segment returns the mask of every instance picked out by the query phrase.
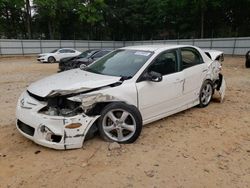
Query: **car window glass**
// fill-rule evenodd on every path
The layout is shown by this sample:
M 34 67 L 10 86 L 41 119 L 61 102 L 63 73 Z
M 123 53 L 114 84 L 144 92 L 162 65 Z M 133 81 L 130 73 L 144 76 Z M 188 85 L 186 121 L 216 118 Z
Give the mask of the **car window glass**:
M 59 50 L 57 49 L 54 50 L 49 53 L 55 53 Z
M 197 51 L 193 49 L 181 49 L 182 65 L 182 70 L 188 68 L 202 63 L 202 61 L 201 57 Z
M 89 57 L 97 51 L 93 50 L 88 50 L 86 51 L 85 51 L 79 55 L 79 57 L 84 58 L 88 58 Z
M 68 53 L 75 53 L 75 51 L 74 50 L 70 50 L 69 48 Z
M 93 58 L 99 58 L 107 54 L 108 53 L 110 52 L 108 51 L 101 51 L 93 55 Z
M 63 49 L 58 52 L 62 53 L 75 53 L 75 51 L 70 49 Z
M 176 51 L 169 51 L 161 54 L 155 59 L 154 63 L 150 66 L 148 70 L 149 72 L 152 71 L 157 72 L 163 75 L 165 75 L 177 72 L 178 68 L 177 54 Z
M 66 53 L 67 50 L 63 49 L 58 51 L 61 53 Z

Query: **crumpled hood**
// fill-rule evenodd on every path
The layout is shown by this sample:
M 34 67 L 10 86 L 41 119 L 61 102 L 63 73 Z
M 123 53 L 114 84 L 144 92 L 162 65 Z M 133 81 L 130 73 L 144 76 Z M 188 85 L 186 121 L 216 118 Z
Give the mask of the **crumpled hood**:
M 74 69 L 72 70 L 71 70 L 56 74 L 53 75 L 40 80 L 33 83 L 27 88 L 28 91 L 36 95 L 41 97 L 45 97 L 57 95 L 65 95 L 77 93 L 82 92 L 101 87 L 109 85 L 118 82 L 120 79 L 120 77 L 109 76 L 105 75 L 97 74 L 85 71 L 78 69 Z

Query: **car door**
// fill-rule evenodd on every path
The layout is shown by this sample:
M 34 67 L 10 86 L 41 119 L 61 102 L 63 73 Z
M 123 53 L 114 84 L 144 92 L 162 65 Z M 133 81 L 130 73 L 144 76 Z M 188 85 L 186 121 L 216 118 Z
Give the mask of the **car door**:
M 184 75 L 184 85 L 183 92 L 185 100 L 188 103 L 198 99 L 199 93 L 205 76 L 207 71 L 207 69 L 206 65 L 203 60 L 201 55 L 200 54 L 195 48 L 190 47 L 180 48 L 181 69 Z
M 68 57 L 68 53 L 69 54 L 67 49 L 62 49 L 58 51 L 58 56 L 57 57 L 59 61 L 60 59 Z
M 69 57 L 73 57 L 78 55 L 78 54 L 75 50 L 69 49 L 66 51 L 68 52 L 67 55 Z
M 179 71 L 179 59 L 177 54 L 177 50 L 173 50 L 169 51 L 166 51 L 157 56 L 150 66 L 145 70 L 143 74 L 153 71 L 162 74 L 162 79 L 160 82 L 156 82 L 140 79 L 138 80 L 136 84 L 138 95 L 138 105 L 144 121 L 149 121 L 155 119 L 157 119 L 167 113 L 178 108 L 182 105 L 182 99 L 183 82 L 184 78 L 183 77 L 183 73 Z

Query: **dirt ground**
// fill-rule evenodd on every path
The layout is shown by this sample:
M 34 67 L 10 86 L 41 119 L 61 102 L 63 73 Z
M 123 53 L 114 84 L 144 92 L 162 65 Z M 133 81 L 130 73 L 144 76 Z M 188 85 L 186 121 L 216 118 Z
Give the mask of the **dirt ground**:
M 37 63 L 34 57 L 0 58 L 0 139 L 0 187 L 119 187 L 188 187 L 192 188 L 201 187 L 237 187 L 241 188 L 250 187 L 250 70 L 244 69 L 244 58 L 238 57 L 226 57 L 222 67 L 227 83 L 226 97 L 224 103 L 220 104 L 215 100 L 206 108 L 193 108 L 148 125 L 144 127 L 141 136 L 134 144 L 122 145 L 120 149 L 108 150 L 109 143 L 102 141 L 98 136 L 91 140 L 87 141 L 82 149 L 63 151 L 58 151 L 37 145 L 19 134 L 15 127 L 15 108 L 18 97 L 21 93 L 31 82 L 57 72 L 57 64 L 43 64 Z

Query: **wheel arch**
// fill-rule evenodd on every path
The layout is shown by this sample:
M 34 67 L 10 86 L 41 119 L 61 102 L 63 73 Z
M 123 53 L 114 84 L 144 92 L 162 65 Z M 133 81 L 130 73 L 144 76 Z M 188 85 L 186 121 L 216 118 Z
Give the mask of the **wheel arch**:
M 210 102 L 214 93 L 214 84 L 212 80 L 210 79 L 204 79 L 204 80 L 200 89 L 199 96 L 199 105 L 198 106 L 202 108 L 202 107 L 206 107 Z M 211 96 L 208 103 L 207 104 L 203 104 L 202 101 L 201 97 L 203 89 L 205 84 L 209 84 L 208 83 L 210 84 L 212 88 L 211 87 L 212 91 Z
M 138 108 L 134 105 L 130 104 L 125 101 L 104 101 L 106 102 L 101 101 L 103 102 L 98 102 L 94 104 L 92 108 L 86 113 L 86 115 L 91 116 L 96 116 L 100 115 L 103 109 L 108 105 L 114 103 L 120 103 L 125 104 L 129 106 L 133 106 L 132 107 L 137 109 L 140 114 L 141 118 L 142 116 Z M 93 136 L 91 131 L 98 131 L 97 120 L 98 122 L 99 116 L 88 128 L 86 131 L 84 140 L 83 139 L 83 143 L 86 139 L 87 140 L 94 136 L 95 133 L 93 133 Z
M 56 57 L 52 55 L 49 55 L 47 58 L 47 62 L 49 62 L 49 58 L 54 58 L 55 62 L 57 61 Z

